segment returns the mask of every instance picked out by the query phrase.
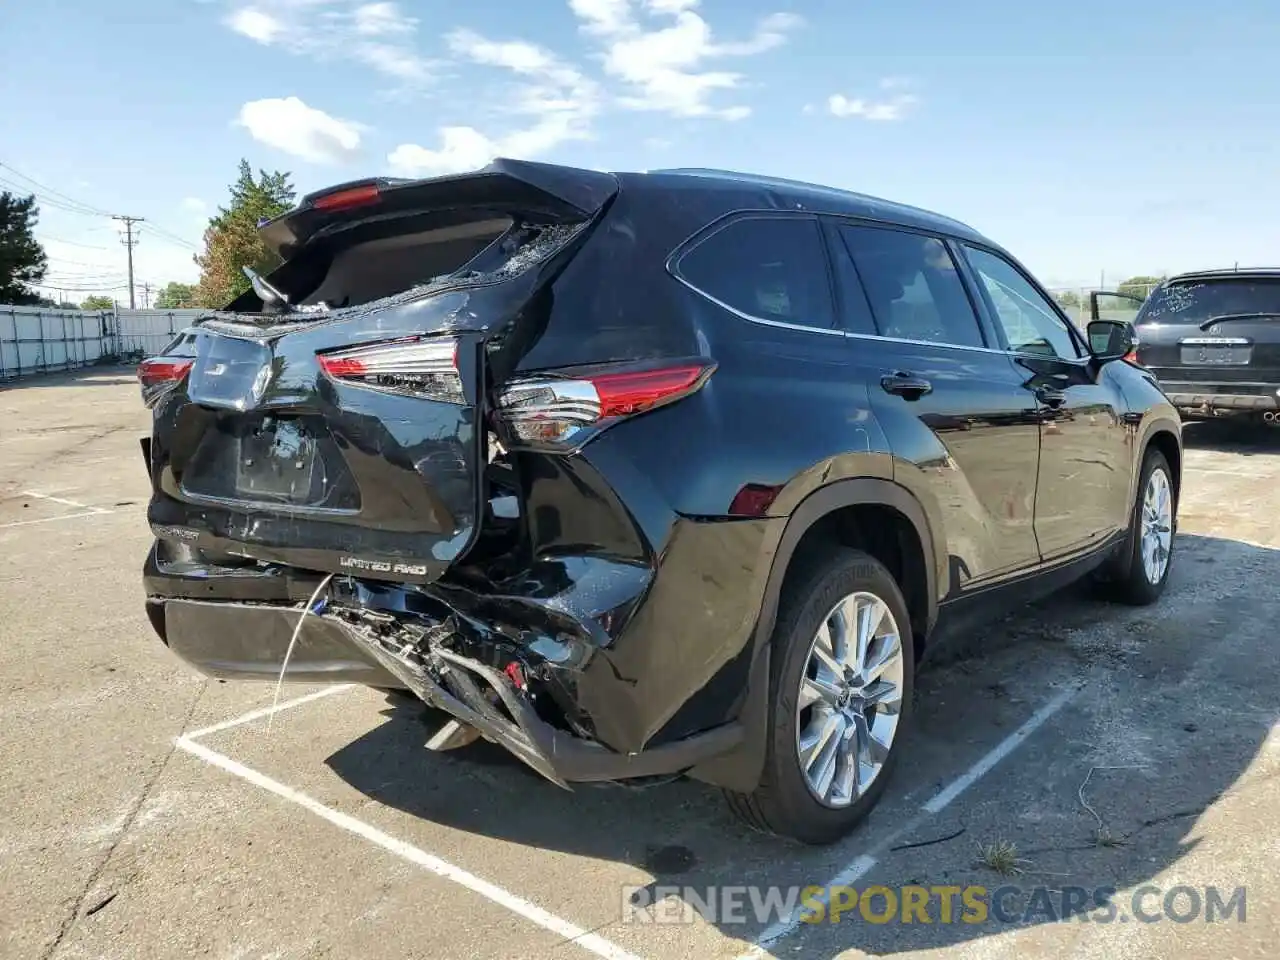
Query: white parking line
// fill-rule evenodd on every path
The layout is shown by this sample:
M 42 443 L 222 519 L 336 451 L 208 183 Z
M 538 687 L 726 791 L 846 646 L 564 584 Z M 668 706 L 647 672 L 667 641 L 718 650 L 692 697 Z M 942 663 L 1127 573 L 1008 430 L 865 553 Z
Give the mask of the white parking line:
M 183 734 L 184 739 L 193 741 L 215 733 L 223 731 L 297 707 L 353 688 L 354 684 L 337 684 L 312 693 L 273 705 L 253 710 L 238 717 Z
M 417 847 L 346 814 L 328 807 L 306 794 L 273 779 L 196 741 L 200 738 L 262 719 L 353 688 L 352 684 L 339 684 L 275 705 L 253 710 L 238 717 L 181 735 L 174 741 L 178 748 L 228 773 L 301 807 L 332 824 L 438 876 L 461 886 L 600 957 L 610 960 L 641 960 L 612 942 L 551 913 L 531 902 Z
M 1010 754 L 1075 696 L 1080 687 L 1069 687 L 1060 691 L 1008 736 L 927 802 L 918 814 L 896 830 L 881 838 L 827 883 L 824 896 L 815 898 L 824 902 L 832 889 L 851 885 L 877 865 L 878 859 L 888 848 L 945 808 Z M 752 948 L 739 956 L 736 960 L 757 960 L 768 955 L 771 947 L 797 929 L 803 921 L 798 914 L 773 924 L 760 935 Z
M 56 516 L 0 523 L 0 529 L 4 529 L 37 524 L 107 515 L 114 511 L 68 499 L 27 490 L 19 492 L 21 496 L 47 501 L 79 509 L 81 512 Z
M 107 514 L 111 511 L 96 511 L 86 512 L 26 520 L 9 522 L 0 524 L 0 529 L 4 529 L 29 525 L 76 519 L 102 516 Z
M 93 513 L 110 513 L 110 510 L 98 507 L 72 500 L 39 493 L 34 491 L 27 490 L 20 493 L 23 496 L 31 497 L 81 509 Z

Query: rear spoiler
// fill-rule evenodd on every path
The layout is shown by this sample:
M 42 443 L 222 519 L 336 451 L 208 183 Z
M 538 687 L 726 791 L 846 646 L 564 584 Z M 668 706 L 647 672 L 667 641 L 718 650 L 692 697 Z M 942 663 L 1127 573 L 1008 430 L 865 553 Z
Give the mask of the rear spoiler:
M 459 210 L 485 210 L 535 223 L 576 223 L 592 218 L 618 191 L 618 181 L 612 174 L 564 166 L 498 158 L 480 171 L 425 179 L 369 178 L 349 182 L 306 195 L 296 208 L 259 225 L 260 234 L 268 249 L 287 261 L 313 239 L 354 222 L 408 213 Z

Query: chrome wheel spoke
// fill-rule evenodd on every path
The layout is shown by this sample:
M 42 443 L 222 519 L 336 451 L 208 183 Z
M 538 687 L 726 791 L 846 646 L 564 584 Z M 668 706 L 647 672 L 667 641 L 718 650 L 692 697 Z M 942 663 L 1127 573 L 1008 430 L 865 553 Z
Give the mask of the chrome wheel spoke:
M 868 661 L 859 675 L 864 687 L 872 685 L 886 673 L 900 666 L 902 651 L 900 641 L 896 635 L 878 638 L 870 654 Z
M 831 622 L 833 618 L 829 617 L 827 622 L 819 628 L 812 651 L 811 656 L 819 662 L 821 668 L 825 669 L 830 676 L 841 677 L 843 673 L 842 666 L 836 654 L 837 644 L 831 628 Z
M 842 714 L 834 713 L 829 716 L 824 724 L 820 748 L 814 753 L 809 772 L 814 789 L 822 798 L 829 797 L 843 749 L 847 724 Z
M 824 703 L 834 708 L 840 696 L 841 691 L 839 685 L 831 679 L 822 675 L 823 671 L 819 670 L 819 675 L 815 677 L 806 677 L 802 683 L 799 701 L 799 708 L 803 709 L 818 703 Z

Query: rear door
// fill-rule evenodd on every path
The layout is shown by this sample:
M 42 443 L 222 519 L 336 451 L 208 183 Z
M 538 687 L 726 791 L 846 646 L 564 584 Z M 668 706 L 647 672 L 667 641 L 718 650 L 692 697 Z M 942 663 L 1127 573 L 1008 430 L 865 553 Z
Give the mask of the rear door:
M 832 219 L 829 238 L 853 363 L 870 389 L 872 406 L 895 454 L 895 481 L 936 501 L 947 543 L 952 589 L 976 586 L 1037 564 L 1039 557 L 1032 524 L 1039 448 L 1038 427 L 1030 397 L 1008 355 L 991 347 L 947 241 L 928 234 Z
M 1138 361 L 1150 368 L 1166 389 L 1181 393 L 1266 393 L 1271 401 L 1280 382 L 1280 275 L 1229 275 L 1177 278 L 1154 290 L 1134 319 L 1140 341 Z M 1099 299 L 1100 309 L 1116 302 L 1112 294 Z M 1222 389 L 1207 390 L 1212 385 Z
M 1124 420 L 1125 401 L 1108 365 L 1100 368 L 1091 361 L 1083 339 L 1049 297 L 1020 267 L 999 252 L 965 243 L 965 255 L 1005 347 L 1010 351 L 1034 400 L 1041 420 L 1039 474 L 1035 506 L 1035 532 L 1043 558 L 1050 561 L 1091 547 L 1125 525 L 1129 505 L 1132 456 L 1129 433 Z
M 144 397 L 154 409 L 149 520 L 160 536 L 173 536 L 205 551 L 310 569 L 408 581 L 434 580 L 468 549 L 479 527 L 487 452 L 484 413 L 489 371 L 502 367 L 502 347 L 531 300 L 610 196 L 611 176 L 584 172 L 580 183 L 547 178 L 537 165 L 499 163 L 478 175 L 391 185 L 382 201 L 363 199 L 350 211 L 316 197 L 263 232 L 289 259 L 269 279 L 292 300 L 316 309 L 269 313 L 253 293 L 199 322 L 140 368 Z

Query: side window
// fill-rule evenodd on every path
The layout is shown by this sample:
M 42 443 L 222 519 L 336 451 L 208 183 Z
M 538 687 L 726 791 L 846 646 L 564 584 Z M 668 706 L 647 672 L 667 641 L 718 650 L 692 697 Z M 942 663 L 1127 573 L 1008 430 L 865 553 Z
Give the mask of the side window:
M 681 276 L 696 289 L 739 311 L 756 318 L 819 328 L 834 328 L 834 313 L 824 245 L 817 220 L 800 217 L 748 217 L 734 221 L 697 244 L 680 258 L 677 268 Z
M 978 320 L 960 277 L 957 266 L 945 244 L 939 239 L 898 230 L 844 225 L 839 231 L 857 269 L 881 334 L 888 337 L 978 347 L 985 346 Z
M 997 321 L 1003 329 L 1011 351 L 1074 359 L 1080 356 L 1077 344 L 1062 319 L 1048 302 L 1014 266 L 1002 258 L 985 250 L 966 246 L 967 256 L 993 306 Z

